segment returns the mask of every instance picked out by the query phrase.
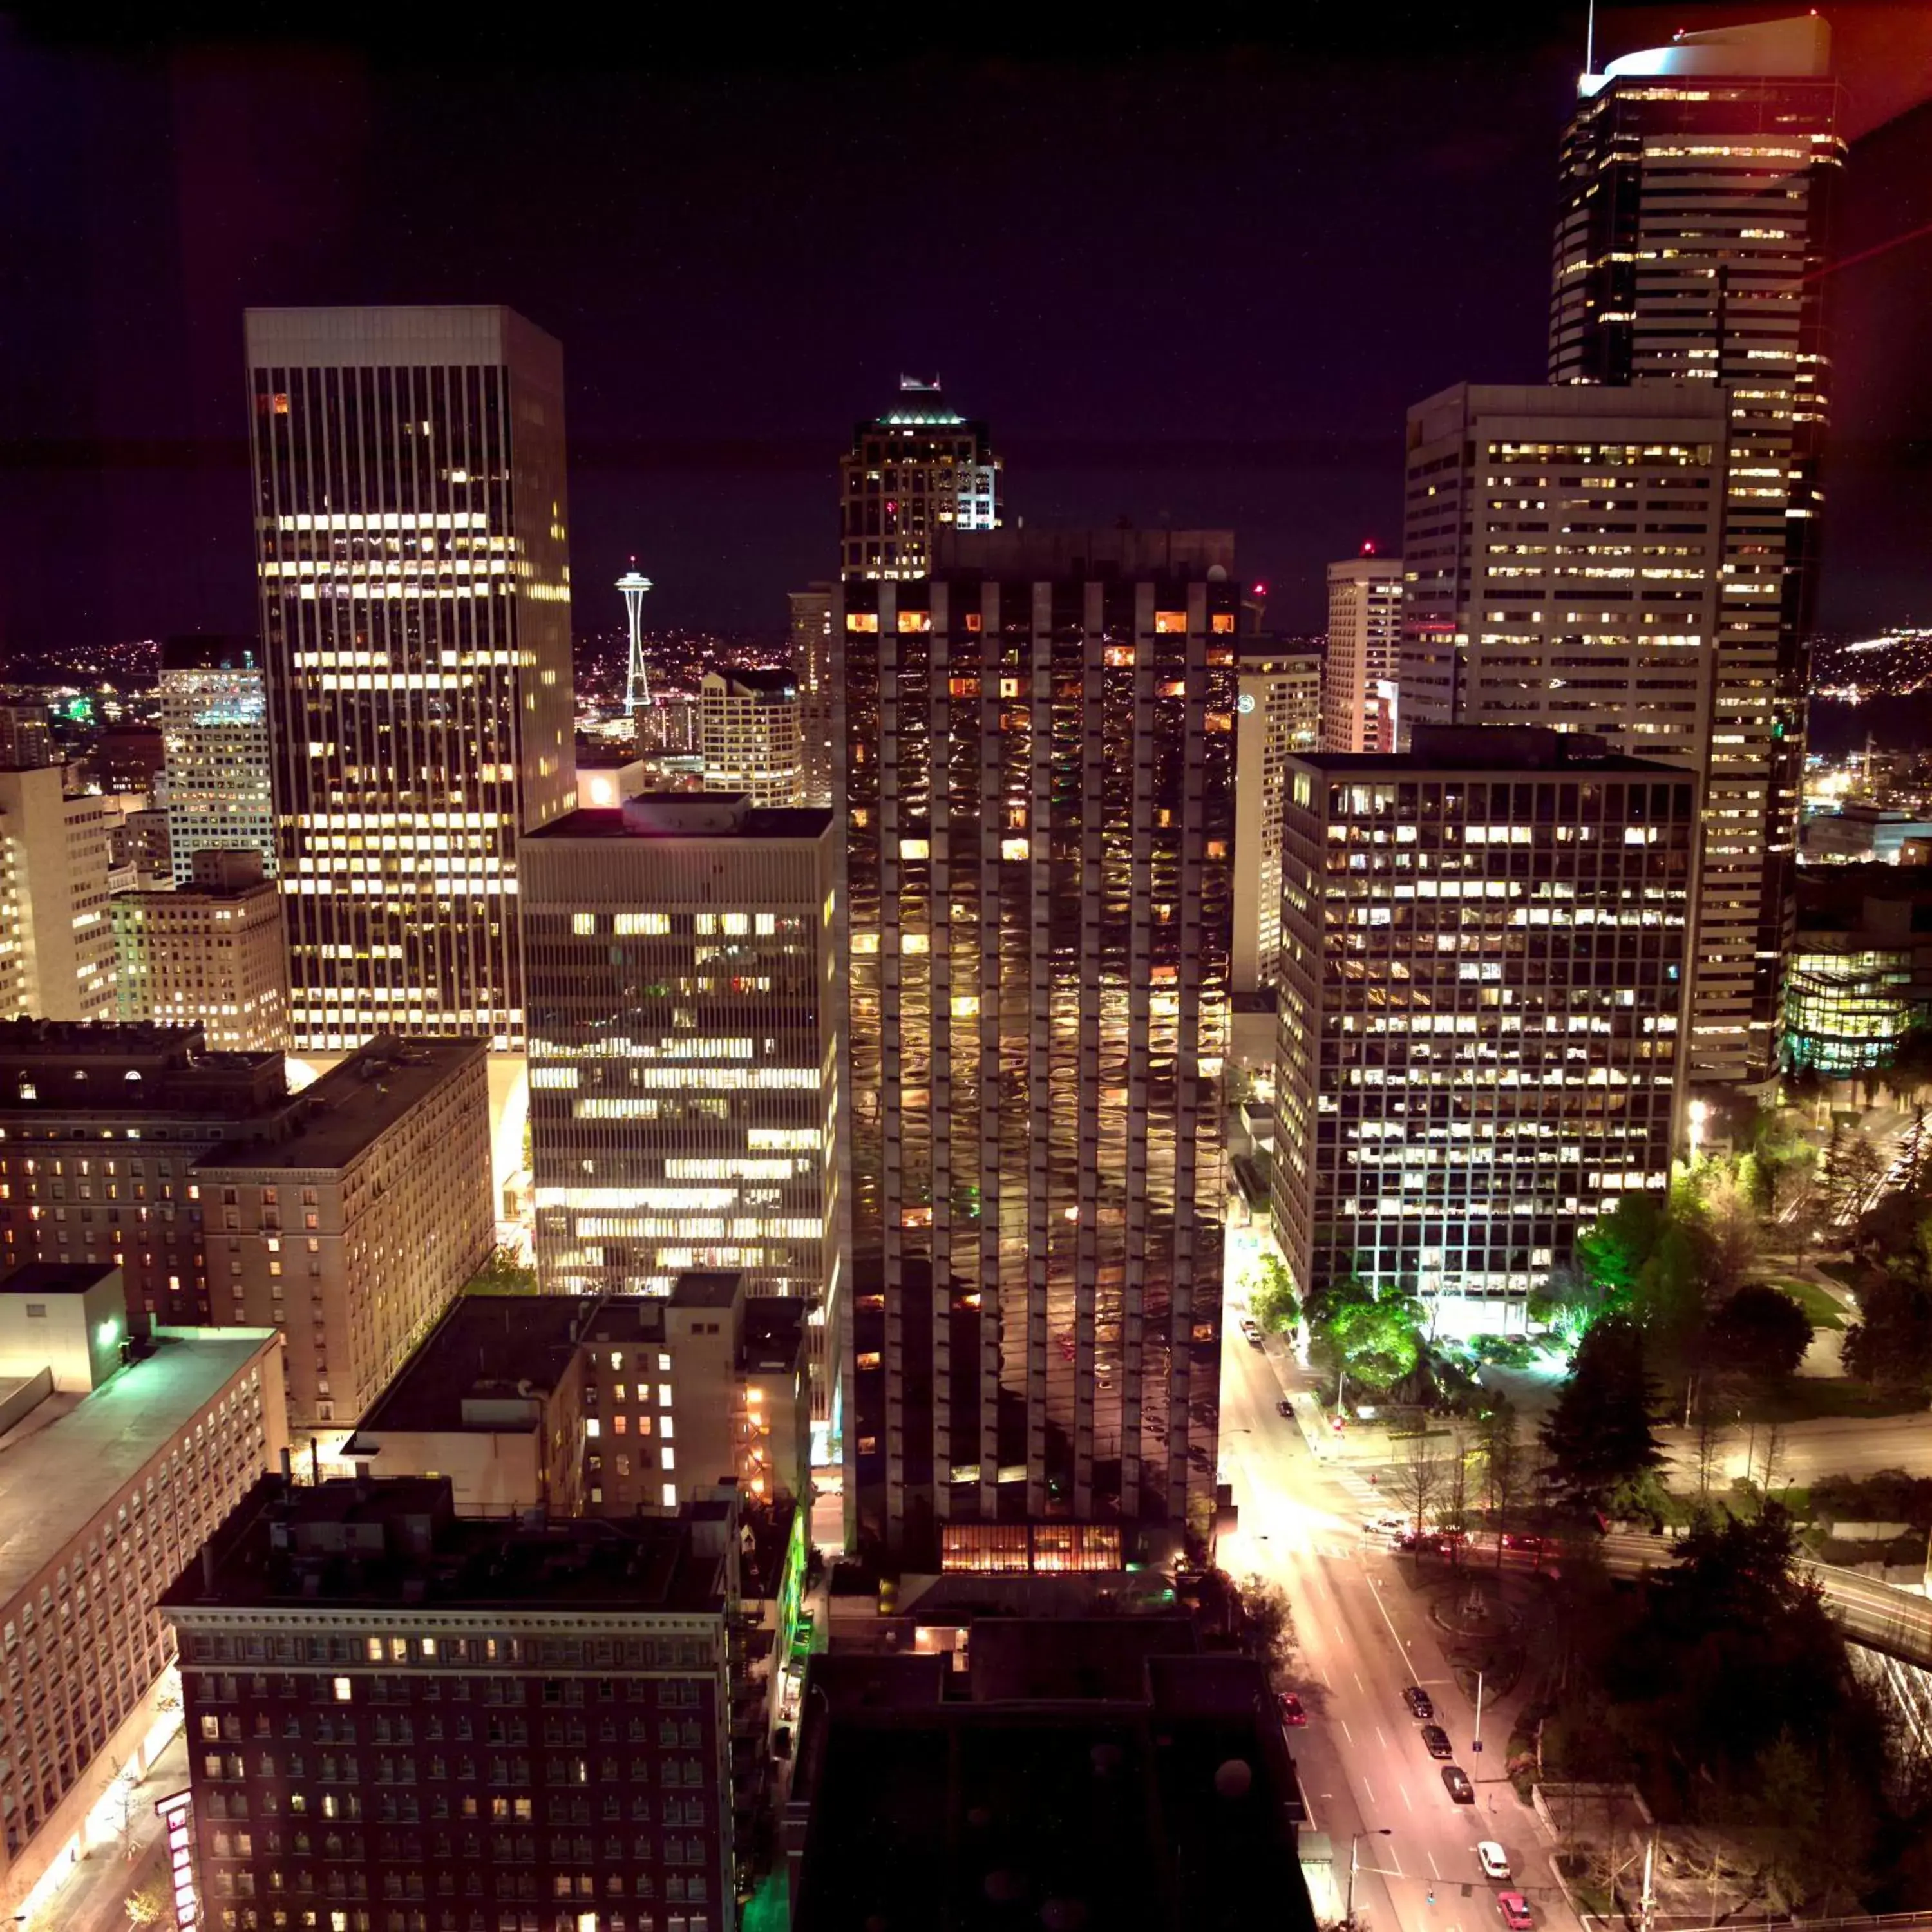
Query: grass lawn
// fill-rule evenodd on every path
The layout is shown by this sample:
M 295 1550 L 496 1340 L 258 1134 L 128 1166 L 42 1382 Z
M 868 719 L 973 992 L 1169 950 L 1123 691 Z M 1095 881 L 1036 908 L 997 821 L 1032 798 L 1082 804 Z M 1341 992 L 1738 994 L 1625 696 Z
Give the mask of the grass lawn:
M 1924 1396 L 1915 1391 L 1882 1391 L 1867 1382 L 1852 1378 L 1799 1378 L 1778 1388 L 1761 1391 L 1748 1398 L 1744 1406 L 1744 1421 L 1786 1423 L 1826 1418 L 1866 1418 L 1918 1412 L 1926 1407 Z
M 1771 1284 L 1798 1302 L 1815 1327 L 1842 1330 L 1846 1319 L 1843 1304 L 1816 1284 L 1791 1279 L 1777 1279 Z

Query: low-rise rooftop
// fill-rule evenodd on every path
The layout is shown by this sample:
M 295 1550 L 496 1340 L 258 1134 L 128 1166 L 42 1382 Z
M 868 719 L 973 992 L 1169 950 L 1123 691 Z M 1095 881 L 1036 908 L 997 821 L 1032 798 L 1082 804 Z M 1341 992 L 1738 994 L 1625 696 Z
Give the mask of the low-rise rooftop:
M 549 842 L 583 839 L 818 839 L 826 836 L 832 825 L 832 813 L 823 808 L 752 806 L 740 793 L 648 792 L 627 800 L 619 808 L 583 807 L 524 836 L 526 842 Z
M 256 1355 L 263 1358 L 265 1375 L 280 1373 L 273 1357 L 279 1333 L 272 1328 L 186 1330 L 158 1328 L 152 1339 L 152 1352 L 130 1361 L 88 1394 L 50 1394 L 0 1438 L 0 1604 L 10 1601 Z
M 1316 749 L 1297 752 L 1290 755 L 1334 778 L 1414 777 L 1428 774 L 1474 774 L 1491 771 L 1689 777 L 1684 767 L 1606 750 L 1600 738 L 1532 725 L 1435 726 L 1415 725 L 1410 751 L 1348 753 Z
M 579 1604 L 662 1613 L 716 1614 L 726 1609 L 730 1507 L 712 1534 L 704 1534 L 690 1504 L 677 1517 L 513 1522 L 458 1516 L 448 1478 L 334 1480 L 308 1486 L 275 1475 L 262 1478 L 206 1544 L 202 1562 L 180 1576 L 160 1599 L 164 1610 L 354 1606 L 562 1610 Z
M 196 1165 L 202 1174 L 226 1166 L 329 1171 L 343 1168 L 459 1069 L 472 1061 L 480 1066 L 488 1057 L 488 1042 L 476 1039 L 382 1036 L 367 1044 L 298 1095 L 292 1132 L 271 1142 L 229 1142 L 212 1149 Z

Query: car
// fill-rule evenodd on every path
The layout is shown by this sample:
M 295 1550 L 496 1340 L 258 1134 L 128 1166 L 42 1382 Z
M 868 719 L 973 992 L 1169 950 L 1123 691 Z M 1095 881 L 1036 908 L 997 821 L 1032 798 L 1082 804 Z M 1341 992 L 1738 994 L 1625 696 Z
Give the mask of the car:
M 1433 1758 L 1446 1760 L 1454 1756 L 1453 1747 L 1446 1732 L 1440 1725 L 1431 1723 L 1424 1724 L 1420 1734 L 1430 1756 Z
M 1412 1718 L 1424 1720 L 1432 1719 L 1435 1714 L 1433 1702 L 1429 1694 L 1418 1686 L 1411 1685 L 1406 1688 L 1402 1694 Z
M 1522 1894 L 1511 1891 L 1497 1894 L 1498 1906 L 1508 1932 L 1529 1932 L 1534 1924 L 1532 1916 Z
M 1418 1534 L 1412 1530 L 1403 1533 L 1397 1540 L 1397 1547 L 1404 1552 L 1430 1553 L 1440 1551 L 1444 1547 L 1444 1540 L 1441 1535 L 1431 1533 Z
M 1392 1536 L 1400 1534 L 1406 1526 L 1406 1519 L 1393 1513 L 1384 1512 L 1364 1520 L 1364 1528 L 1365 1534 L 1376 1534 Z
M 1277 1705 L 1281 1722 L 1286 1726 L 1302 1726 L 1307 1724 L 1307 1717 L 1301 1700 L 1296 1694 L 1284 1692 L 1277 1694 Z
M 1508 1857 L 1502 1846 L 1495 1840 L 1482 1840 L 1477 1844 L 1476 1852 L 1484 1876 L 1491 1880 L 1507 1881 L 1512 1876 Z
M 1453 1802 L 1462 1804 L 1474 1804 L 1475 1798 L 1473 1785 L 1466 1772 L 1456 1766 L 1450 1763 L 1443 1767 L 1441 1774 L 1444 1786 Z
M 1264 1339 L 1262 1332 L 1252 1318 L 1244 1317 L 1240 1322 L 1240 1328 L 1244 1336 L 1251 1346 L 1258 1348 L 1262 1348 Z
M 1292 1401 L 1286 1396 L 1278 1399 L 1276 1406 L 1276 1409 L 1278 1414 L 1284 1418 L 1292 1419 L 1294 1413 Z

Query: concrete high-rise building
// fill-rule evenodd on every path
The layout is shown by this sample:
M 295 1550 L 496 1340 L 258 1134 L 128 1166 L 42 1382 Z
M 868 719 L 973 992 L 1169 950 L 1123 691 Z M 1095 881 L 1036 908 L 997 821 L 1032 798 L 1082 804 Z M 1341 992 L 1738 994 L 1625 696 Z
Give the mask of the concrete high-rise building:
M 671 793 L 632 800 L 616 812 L 578 811 L 526 842 L 522 916 L 532 1017 L 529 1037 L 530 1122 L 538 1264 L 544 1286 L 555 1292 L 668 1294 L 688 1270 L 730 1270 L 742 1274 L 748 1294 L 800 1296 L 812 1303 L 814 1420 L 828 1426 L 841 1411 L 848 1260 L 848 1114 L 834 820 L 826 811 L 752 808 L 742 797 Z
M 1538 724 L 1590 734 L 1619 752 L 1678 761 L 1702 776 L 1704 804 L 1691 996 L 1690 1065 L 1702 1078 L 1740 1077 L 1752 1025 L 1756 950 L 1769 868 L 1762 813 L 1740 811 L 1720 775 L 1737 741 L 1723 716 L 1728 411 L 1714 385 L 1647 381 L 1624 388 L 1456 386 L 1409 412 L 1403 710 L 1412 723 Z
M 934 541 L 946 532 L 995 530 L 1000 524 L 1000 461 L 992 450 L 986 424 L 958 416 L 946 403 L 938 385 L 902 377 L 898 404 L 879 416 L 856 425 L 851 449 L 841 459 L 843 580 L 917 580 L 929 572 Z
M 1236 752 L 1236 825 L 1231 986 L 1234 994 L 1251 993 L 1275 983 L 1280 940 L 1281 830 L 1287 759 L 1320 745 L 1323 662 L 1320 655 L 1249 640 L 1240 654 Z
M 517 841 L 574 804 L 574 758 L 561 351 L 553 340 L 505 308 L 251 310 L 247 320 L 263 653 L 268 673 L 280 868 L 288 916 L 292 1036 L 298 1050 L 344 1050 L 388 1030 L 481 1036 L 501 1048 L 520 1046 L 524 1023 L 516 912 Z
M 259 1482 L 161 1599 L 181 1641 L 196 1870 L 208 1926 L 223 1912 L 289 1910 L 290 1924 L 350 1928 L 530 1926 L 732 1931 L 736 1924 L 734 1731 L 765 1741 L 767 1691 L 734 1668 L 741 1585 L 736 1507 L 728 1497 L 689 1506 L 674 1520 L 485 1521 L 457 1515 L 447 1478 L 295 1484 L 275 1476 Z
M 152 1022 L 170 1026 L 200 1025 L 211 1050 L 227 1052 L 283 1051 L 287 1044 L 285 938 L 281 895 L 265 877 L 259 849 L 231 851 L 205 848 L 194 854 L 188 882 L 176 888 L 118 892 L 111 904 L 118 952 L 117 1012 L 122 1022 Z
M 1328 638 L 1322 675 L 1322 748 L 1348 752 L 1393 751 L 1392 694 L 1399 677 L 1402 636 L 1404 561 L 1376 555 L 1372 545 L 1366 545 L 1358 556 L 1329 564 Z
M 802 804 L 805 787 L 804 716 L 798 679 L 792 670 L 759 669 L 710 670 L 701 680 L 699 702 L 705 790 L 742 795 L 754 807 L 788 807 Z
M 178 1730 L 169 1712 L 174 1635 L 158 1608 L 162 1592 L 256 1481 L 272 1470 L 286 1444 L 278 1336 L 271 1330 L 157 1332 L 128 1352 L 123 1287 L 117 1270 L 39 1264 L 0 1277 L 0 1623 L 14 1635 L 7 1654 L 16 1704 L 0 1766 L 0 1908 L 14 1922 L 74 1924 L 44 1915 L 76 1858 L 95 1850 L 119 1859 L 122 1820 L 111 1795 L 117 1778 L 138 1784 Z
M 60 1022 L 112 1018 L 115 1010 L 116 950 L 110 909 L 111 836 L 121 824 L 118 809 L 100 795 L 67 797 L 61 766 L 0 770 L 0 844 L 4 846 L 4 877 L 0 877 L 0 992 L 11 982 L 12 1012 Z
M 1806 639 L 1811 626 L 1822 500 L 1818 468 L 1828 413 L 1831 360 L 1827 313 L 1832 207 L 1845 151 L 1827 22 L 1814 16 L 1679 34 L 1670 46 L 1624 56 L 1580 81 L 1578 108 L 1562 143 L 1562 202 L 1553 250 L 1549 373 L 1552 382 L 1618 386 L 1660 380 L 1720 390 L 1730 418 L 1706 786 L 1704 896 L 1691 1054 L 1698 1077 L 1724 1082 L 1764 1077 L 1774 1066 L 1781 967 L 1794 931 L 1796 846 L 1805 729 Z
M 1468 730 L 1419 724 L 1407 754 L 1312 754 L 1292 761 L 1286 823 L 1273 1191 L 1275 1235 L 1299 1288 L 1317 1291 L 1355 1271 L 1377 1289 L 1431 1297 L 1438 1332 L 1520 1331 L 1527 1295 L 1568 1257 L 1578 1232 L 1630 1194 L 1667 1186 L 1684 1063 L 1686 972 L 1698 821 L 1696 776 L 1678 766 L 1619 755 L 1585 736 L 1527 727 Z
M 1220 1085 L 1227 1026 L 1239 586 L 1225 534 L 1106 530 L 958 537 L 941 544 L 929 584 L 847 584 L 834 626 L 842 655 L 836 789 L 847 802 L 853 1142 L 857 1481 L 861 1527 L 922 1559 L 952 1538 L 967 1563 L 1010 1544 L 1001 1525 L 1062 1515 L 1102 1528 L 1117 1549 L 1204 1526 L 1212 1505 L 1216 1454 L 1222 1215 Z
M 833 704 L 833 660 L 832 628 L 832 587 L 829 584 L 813 584 L 805 590 L 789 593 L 791 668 L 800 684 L 805 770 L 804 790 L 800 802 L 814 808 L 832 808 L 831 777 L 834 764 L 831 736 Z
M 48 715 L 44 705 L 0 705 L 0 769 L 33 769 L 54 764 L 54 746 Z
M 267 877 L 274 877 L 277 857 L 266 672 L 260 650 L 253 640 L 206 634 L 166 640 L 160 647 L 158 691 L 165 764 L 156 800 L 166 813 L 169 851 L 177 884 L 191 878 L 194 855 L 202 849 L 254 850 L 261 853 Z

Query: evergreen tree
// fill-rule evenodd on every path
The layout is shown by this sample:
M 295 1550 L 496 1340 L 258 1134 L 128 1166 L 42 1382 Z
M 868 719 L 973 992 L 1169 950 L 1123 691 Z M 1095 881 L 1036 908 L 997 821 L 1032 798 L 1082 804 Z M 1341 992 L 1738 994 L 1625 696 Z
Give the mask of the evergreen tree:
M 1658 1467 L 1664 1458 L 1651 1426 L 1658 1398 L 1645 1367 L 1644 1336 L 1628 1317 L 1612 1315 L 1598 1322 L 1583 1339 L 1554 1410 L 1542 1426 L 1540 1437 L 1550 1460 L 1546 1478 L 1560 1495 L 1582 1508 L 1600 1508 L 1612 1491 Z

